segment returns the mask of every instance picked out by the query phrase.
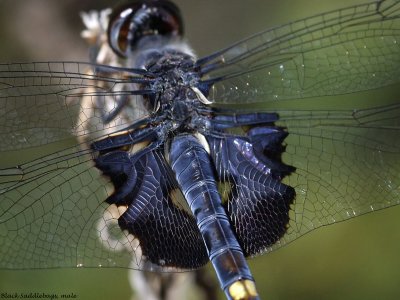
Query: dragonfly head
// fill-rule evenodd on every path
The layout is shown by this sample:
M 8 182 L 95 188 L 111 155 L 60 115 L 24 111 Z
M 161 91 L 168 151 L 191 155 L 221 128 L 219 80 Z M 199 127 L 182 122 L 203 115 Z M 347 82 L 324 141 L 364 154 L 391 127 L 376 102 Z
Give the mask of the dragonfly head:
M 139 43 L 148 39 L 153 40 L 159 38 L 163 39 L 180 38 L 183 34 L 183 23 L 180 12 L 177 6 L 170 1 L 144 0 L 134 1 L 130 1 L 126 4 L 119 7 L 112 13 L 108 27 L 108 39 L 112 49 L 118 55 L 122 57 L 127 57 L 137 48 Z

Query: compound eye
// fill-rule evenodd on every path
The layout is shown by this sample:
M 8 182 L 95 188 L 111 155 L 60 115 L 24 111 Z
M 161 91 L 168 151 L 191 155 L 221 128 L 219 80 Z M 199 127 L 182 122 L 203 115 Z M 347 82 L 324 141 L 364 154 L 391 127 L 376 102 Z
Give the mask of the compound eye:
M 134 50 L 140 40 L 144 37 L 159 35 L 165 37 L 175 37 L 183 35 L 183 23 L 179 9 L 176 5 L 169 1 L 150 0 L 146 1 L 132 1 L 114 10 L 110 18 L 108 29 L 108 40 L 111 47 L 116 54 L 122 57 L 128 57 Z

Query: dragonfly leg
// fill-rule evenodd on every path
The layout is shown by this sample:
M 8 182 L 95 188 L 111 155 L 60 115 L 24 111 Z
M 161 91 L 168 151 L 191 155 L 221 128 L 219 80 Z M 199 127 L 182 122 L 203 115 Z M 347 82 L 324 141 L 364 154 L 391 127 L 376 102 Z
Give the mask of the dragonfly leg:
M 279 118 L 278 114 L 274 113 L 223 113 L 214 115 L 211 121 L 212 126 L 216 130 L 241 126 L 263 124 L 272 124 L 278 120 Z
M 140 128 L 136 130 L 132 131 L 125 131 L 120 134 L 106 137 L 106 138 L 93 142 L 91 145 L 92 150 L 102 152 L 109 152 L 117 149 L 129 147 L 136 145 L 143 142 L 152 142 L 159 138 L 158 126 L 152 127 Z
M 107 124 L 114 120 L 125 106 L 127 105 L 130 99 L 131 98 L 127 95 L 120 95 L 116 101 L 115 107 L 109 112 L 105 111 L 107 110 L 103 108 L 101 111 L 101 115 L 102 121 L 104 124 Z

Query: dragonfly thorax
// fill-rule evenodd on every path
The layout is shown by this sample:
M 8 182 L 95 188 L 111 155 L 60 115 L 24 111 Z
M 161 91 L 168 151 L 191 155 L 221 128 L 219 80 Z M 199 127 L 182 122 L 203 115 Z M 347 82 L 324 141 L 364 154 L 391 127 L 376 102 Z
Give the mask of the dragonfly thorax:
M 144 66 L 155 79 L 148 88 L 156 92 L 150 100 L 152 107 L 157 113 L 165 115 L 168 119 L 173 120 L 178 123 L 186 122 L 190 122 L 191 116 L 197 116 L 196 109 L 205 105 L 199 101 L 199 98 L 195 91 L 199 89 L 197 87 L 199 84 L 200 78 L 199 74 L 194 71 L 194 60 L 193 56 L 172 49 L 168 49 L 163 51 L 159 51 L 155 50 L 148 53 L 148 63 Z

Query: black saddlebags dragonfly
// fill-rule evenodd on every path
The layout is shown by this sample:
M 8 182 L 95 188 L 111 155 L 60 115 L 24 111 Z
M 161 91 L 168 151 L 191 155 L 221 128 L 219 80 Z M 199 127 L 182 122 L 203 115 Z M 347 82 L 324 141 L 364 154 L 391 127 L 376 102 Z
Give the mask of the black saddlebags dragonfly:
M 78 266 L 89 267 L 129 267 L 142 270 L 173 271 L 199 268 L 211 260 L 228 299 L 257 299 L 256 289 L 245 258 L 271 251 L 316 228 L 398 204 L 400 199 L 400 99 L 396 97 L 352 102 L 347 97 L 341 102 L 331 102 L 330 97 L 400 84 L 400 1 L 386 0 L 341 9 L 262 32 L 203 58 L 196 58 L 188 45 L 181 39 L 183 24 L 177 7 L 168 1 L 136 1 L 111 13 L 108 38 L 111 48 L 98 48 L 97 56 L 104 54 L 103 63 L 114 64 L 110 49 L 129 62 L 123 67 L 92 63 L 61 62 L 0 64 L 1 150 L 5 158 L 9 153 L 20 154 L 19 161 L 10 163 L 3 157 L 0 173 L 0 267 L 6 269 L 28 269 Z M 39 151 L 35 159 L 24 159 L 23 153 Z

